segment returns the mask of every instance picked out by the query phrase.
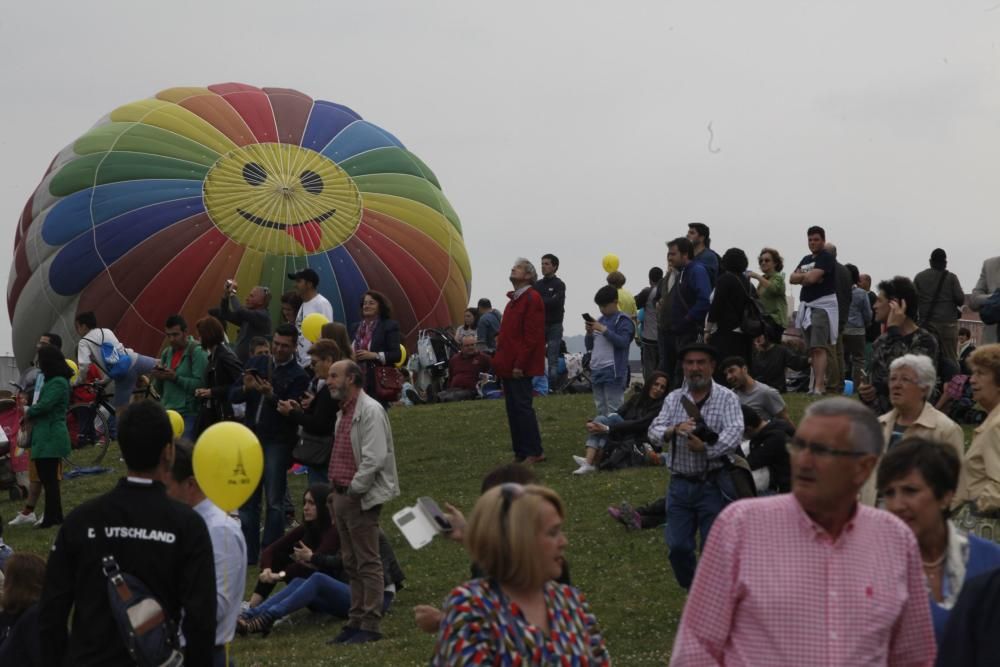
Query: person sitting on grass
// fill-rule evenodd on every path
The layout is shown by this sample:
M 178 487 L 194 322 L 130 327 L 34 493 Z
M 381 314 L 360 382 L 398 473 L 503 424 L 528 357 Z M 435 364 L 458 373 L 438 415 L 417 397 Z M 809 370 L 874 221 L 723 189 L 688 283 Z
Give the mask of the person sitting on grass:
M 255 608 L 265 600 L 279 582 L 288 583 L 295 579 L 309 577 L 315 569 L 313 557 L 340 553 L 340 542 L 337 530 L 332 523 L 326 501 L 331 488 L 326 484 L 312 484 L 303 495 L 303 523 L 286 534 L 262 551 L 258 582 L 249 601 L 249 608 Z
M 660 412 L 669 384 L 667 375 L 660 371 L 653 371 L 642 391 L 638 391 L 616 411 L 606 416 L 599 416 L 586 423 L 588 434 L 585 457 L 573 456 L 574 460 L 579 466 L 572 474 L 580 475 L 596 472 L 599 457 L 603 457 L 604 462 L 608 461 L 609 449 L 625 448 L 632 453 L 633 447 L 643 441 L 652 421 Z M 626 466 L 631 459 L 627 456 L 624 460 Z M 641 460 L 642 454 L 637 457 Z
M 20 553 L 11 556 L 6 565 L 2 589 L 0 619 L 0 665 L 14 665 L 26 667 L 42 665 L 39 630 L 37 621 L 38 605 L 44 585 L 46 561 L 37 555 Z
M 343 565 L 341 553 L 311 553 L 307 548 L 299 553 L 314 570 L 307 577 L 294 579 L 280 591 L 257 606 L 242 613 L 237 621 L 237 632 L 241 635 L 259 633 L 266 636 L 277 621 L 303 608 L 344 618 L 348 617 L 351 601 L 351 591 Z M 405 577 L 386 535 L 379 531 L 379 547 L 385 587 L 383 596 L 382 615 L 388 612 L 398 591 L 402 588 Z M 336 518 L 333 506 L 333 495 L 327 495 L 326 509 L 331 521 L 331 525 L 336 526 Z

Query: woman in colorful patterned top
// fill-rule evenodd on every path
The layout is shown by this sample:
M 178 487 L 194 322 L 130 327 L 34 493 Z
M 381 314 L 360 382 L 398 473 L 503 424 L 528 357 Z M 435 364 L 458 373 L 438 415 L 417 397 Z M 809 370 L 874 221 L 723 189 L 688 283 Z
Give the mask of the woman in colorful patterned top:
M 564 508 L 560 497 L 551 489 L 534 485 L 504 484 L 483 494 L 472 512 L 466 530 L 466 545 L 474 560 L 487 573 L 484 578 L 474 579 L 454 589 L 447 600 L 431 666 L 436 667 L 476 664 L 491 665 L 539 665 L 562 664 L 584 667 L 610 665 L 610 659 L 595 618 L 581 593 L 571 586 L 555 583 L 563 568 L 563 554 L 567 541 L 562 531 Z

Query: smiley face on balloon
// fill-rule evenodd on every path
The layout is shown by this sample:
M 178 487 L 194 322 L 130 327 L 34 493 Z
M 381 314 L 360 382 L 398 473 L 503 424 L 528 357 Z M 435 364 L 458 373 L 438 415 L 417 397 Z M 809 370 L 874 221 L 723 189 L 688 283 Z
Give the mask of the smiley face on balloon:
M 288 144 L 260 143 L 237 148 L 219 159 L 208 173 L 204 183 L 204 200 L 207 212 L 218 227 L 233 240 L 262 252 L 281 252 L 288 255 L 314 254 L 338 246 L 354 233 L 361 219 L 362 200 L 354 180 L 332 160 L 310 149 Z

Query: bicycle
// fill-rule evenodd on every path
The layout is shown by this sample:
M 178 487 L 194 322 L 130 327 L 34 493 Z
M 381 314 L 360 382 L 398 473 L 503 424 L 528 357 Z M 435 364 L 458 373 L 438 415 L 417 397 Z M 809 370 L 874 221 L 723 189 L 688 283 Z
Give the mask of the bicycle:
M 99 465 L 106 454 L 111 441 L 115 439 L 113 423 L 115 409 L 109 401 L 111 395 L 105 392 L 108 382 L 104 381 L 94 381 L 82 385 L 92 389 L 95 395 L 91 400 L 72 403 L 67 410 L 67 425 L 69 429 L 72 449 L 70 455 L 64 459 L 66 463 L 75 468 Z

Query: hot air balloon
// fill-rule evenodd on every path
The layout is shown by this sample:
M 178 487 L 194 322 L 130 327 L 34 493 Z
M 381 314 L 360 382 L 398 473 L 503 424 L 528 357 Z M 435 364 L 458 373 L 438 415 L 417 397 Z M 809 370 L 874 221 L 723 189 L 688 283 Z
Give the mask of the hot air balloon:
M 256 284 L 270 288 L 272 318 L 277 320 L 280 306 L 277 295 L 293 286 L 286 275 L 309 266 L 320 275 L 319 291 L 332 303 L 336 320 L 350 324 L 360 319 L 360 298 L 367 289 L 379 290 L 391 300 L 404 337 L 412 344 L 419 329 L 444 326 L 459 321 L 468 302 L 471 271 L 459 221 L 433 172 L 395 137 L 344 105 L 311 98 L 295 90 L 230 83 L 166 89 L 152 98 L 120 106 L 57 155 L 24 208 L 15 236 L 15 255 L 8 282 L 8 305 L 16 357 L 22 367 L 31 359 L 38 336 L 49 330 L 75 338 L 74 315 L 94 310 L 100 325 L 113 329 L 125 344 L 151 356 L 163 345 L 165 318 L 180 312 L 191 324 L 220 302 L 226 279 L 236 278 L 241 298 Z

